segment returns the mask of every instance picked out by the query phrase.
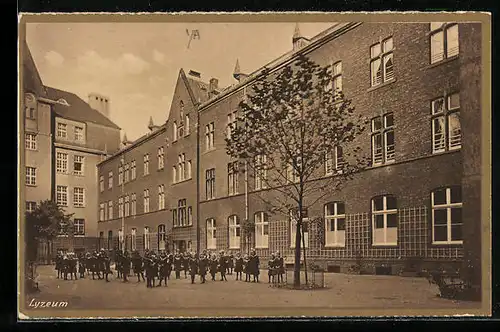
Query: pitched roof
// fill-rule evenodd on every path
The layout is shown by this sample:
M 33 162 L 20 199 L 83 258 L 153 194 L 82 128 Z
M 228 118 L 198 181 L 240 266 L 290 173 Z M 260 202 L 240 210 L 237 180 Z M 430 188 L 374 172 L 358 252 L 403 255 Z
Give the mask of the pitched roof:
M 190 88 L 192 92 L 195 99 L 196 100 L 193 100 L 194 103 L 199 102 L 203 103 L 209 99 L 209 84 L 202 81 L 201 80 L 188 75 L 185 75 L 186 81 L 187 81 L 188 89 Z
M 95 109 L 91 108 L 89 104 L 73 93 L 50 87 L 46 87 L 48 98 L 56 101 L 62 99 L 64 99 L 70 105 L 54 104 L 53 108 L 55 113 L 59 116 L 68 119 L 77 121 L 93 123 L 117 129 L 122 129 L 104 115 Z
M 23 87 L 24 92 L 28 92 L 33 93 L 40 97 L 46 97 L 46 92 L 42 81 L 28 46 L 26 41 L 24 40 L 21 45 L 22 61 L 23 83 Z

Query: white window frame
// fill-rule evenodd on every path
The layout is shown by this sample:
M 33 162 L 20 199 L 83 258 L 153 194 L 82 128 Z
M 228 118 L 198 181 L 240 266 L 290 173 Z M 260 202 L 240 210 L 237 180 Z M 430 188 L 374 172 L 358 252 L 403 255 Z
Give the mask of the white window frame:
M 25 169 L 26 173 L 26 177 L 25 181 L 27 186 L 36 186 L 36 175 L 37 171 L 36 167 L 32 167 L 28 166 Z
M 124 216 L 124 199 L 123 197 L 119 197 L 118 202 L 118 218 L 123 218 Z
M 394 113 L 389 112 L 371 119 L 371 141 L 372 161 L 372 165 L 375 166 L 392 163 L 395 162 L 395 136 Z M 376 147 L 375 141 L 377 136 L 380 136 L 382 141 L 382 150 L 380 153 L 376 151 L 375 147 Z M 389 133 L 392 133 L 394 141 L 394 145 L 389 145 L 387 137 Z M 375 129 L 375 120 L 380 120 L 381 125 L 380 129 Z M 392 117 L 392 124 L 388 125 L 387 117 Z
M 131 250 L 133 251 L 137 250 L 137 237 L 136 239 L 137 234 L 137 230 L 136 228 L 132 228 L 131 231 Z
M 227 116 L 227 129 L 226 135 L 227 139 L 231 139 L 232 133 L 237 127 L 237 111 L 236 111 L 229 113 Z
M 187 172 L 186 179 L 191 179 L 192 177 L 192 163 L 190 159 L 188 162 L 187 160 Z
M 325 155 L 325 175 L 327 176 L 332 175 L 336 173 L 341 175 L 343 171 L 342 168 L 344 164 L 343 153 L 343 148 L 339 146 L 335 146 L 333 150 L 334 151 L 327 152 Z M 341 152 L 342 150 L 342 155 L 343 156 L 339 157 L 339 148 Z
M 112 189 L 113 185 L 113 172 L 111 171 L 109 171 L 108 176 L 108 189 Z
M 457 150 L 461 149 L 461 132 L 460 109 L 460 92 L 455 92 L 442 97 L 431 100 L 431 112 L 432 146 L 432 153 L 441 153 L 441 152 Z M 450 117 L 458 116 L 458 122 L 460 130 L 458 141 L 451 133 Z M 442 139 L 438 141 L 436 138 L 436 120 L 443 122 L 443 126 Z M 452 107 L 451 102 L 453 96 L 457 96 L 458 106 Z M 442 102 L 443 107 L 440 111 L 437 107 L 437 102 Z
M 130 199 L 129 195 L 128 195 L 124 197 L 124 217 L 126 217 L 130 216 Z
M 26 201 L 26 211 L 29 212 L 33 212 L 36 208 L 37 207 L 37 203 L 33 201 Z
M 118 184 L 121 185 L 123 184 L 123 166 L 119 166 L 118 173 Z
M 215 198 L 215 168 L 210 168 L 212 169 L 207 169 L 205 173 L 206 185 L 206 200 L 216 199 Z
M 384 39 L 380 39 L 379 42 L 374 44 L 370 46 L 370 76 L 371 86 L 374 87 L 379 85 L 383 83 L 389 82 L 395 79 L 394 68 L 394 57 L 393 53 L 395 49 L 394 48 L 394 41 L 392 36 Z M 381 75 L 380 80 L 377 80 L 376 74 L 374 79 L 373 71 L 374 69 L 372 64 L 378 61 L 380 63 L 380 67 Z M 389 75 L 387 71 L 387 65 L 386 61 L 388 58 L 392 58 L 392 74 Z M 386 43 L 390 40 L 391 47 L 386 47 Z
M 259 190 L 267 188 L 267 156 L 263 154 L 261 155 L 257 155 L 255 158 L 255 190 Z
M 178 137 L 177 136 L 178 132 L 177 131 L 178 129 L 176 121 L 174 121 L 173 124 L 173 142 L 177 141 Z
M 177 172 L 178 182 L 181 182 L 185 180 L 186 178 L 186 168 L 185 153 L 182 153 L 178 155 L 178 168 Z
M 163 184 L 158 186 L 158 209 L 161 210 L 165 209 L 165 188 Z
M 131 196 L 131 216 L 135 216 L 137 213 L 137 200 L 136 195 L 134 192 Z
M 228 196 L 237 195 L 239 192 L 239 182 L 238 161 L 228 163 Z
M 459 224 L 462 228 L 462 240 L 452 240 L 452 231 L 451 233 L 452 225 L 452 217 L 451 209 L 462 209 L 463 203 L 451 203 L 451 193 L 452 189 L 457 189 L 460 187 L 449 187 L 436 189 L 431 192 L 432 224 L 432 244 L 443 244 L 447 245 L 458 244 L 463 244 L 463 215 L 462 218 L 462 222 Z M 446 226 L 447 230 L 447 241 L 435 241 L 435 210 L 446 210 L 447 216 L 447 222 Z M 445 204 L 440 204 L 438 205 L 434 204 L 434 197 L 435 191 L 441 189 L 446 189 L 446 200 Z
M 214 135 L 215 129 L 214 122 L 211 122 L 205 126 L 205 139 L 206 149 L 207 151 L 210 150 L 214 149 Z
M 191 115 L 187 114 L 185 116 L 185 136 L 188 136 L 190 133 L 190 116 Z
M 399 229 L 398 220 L 398 209 L 387 209 L 387 198 L 390 197 L 395 198 L 397 206 L 397 200 L 395 196 L 389 195 L 383 195 L 375 197 L 371 200 L 372 216 L 372 246 L 398 246 L 398 233 Z M 383 215 L 383 219 L 384 225 L 383 230 L 384 236 L 384 241 L 382 242 L 375 243 L 376 217 L 378 215 Z M 390 242 L 387 240 L 388 234 L 388 228 L 395 228 L 396 236 L 396 242 Z M 396 214 L 396 227 L 387 227 L 388 220 L 387 216 L 391 214 Z M 383 209 L 375 212 L 375 199 L 381 197 L 383 198 Z
M 134 159 L 131 163 L 131 168 L 130 166 L 131 172 L 131 180 L 135 180 L 136 178 L 136 163 Z
M 37 134 L 33 133 L 26 133 L 25 136 L 25 146 L 26 150 L 36 151 L 37 149 Z
M 264 211 L 259 211 L 254 214 L 255 234 L 255 248 L 269 248 L 269 221 L 267 213 L 263 212 Z M 267 235 L 266 232 L 266 227 L 267 229 Z
M 143 158 L 144 160 L 144 171 L 143 175 L 145 176 L 149 175 L 149 154 L 145 154 Z
M 81 155 L 74 155 L 73 158 L 73 172 L 74 174 L 79 176 L 83 176 L 85 172 L 85 157 Z M 76 166 L 77 164 L 81 164 L 81 168 L 80 171 L 78 171 L 76 170 Z
M 150 212 L 149 195 L 149 189 L 145 189 L 143 193 L 144 197 L 144 213 L 148 213 Z
M 58 205 L 66 207 L 67 205 L 68 207 L 68 187 L 66 186 L 57 185 L 56 188 L 56 201 Z
M 173 176 L 172 181 L 173 183 L 177 183 L 178 181 L 177 171 L 177 167 L 175 164 L 172 169 L 173 169 L 172 172 L 172 178 Z
M 334 93 L 341 92 L 342 92 L 342 61 L 338 61 L 332 64 L 332 89 Z
M 100 175 L 99 180 L 99 186 L 101 194 L 103 191 L 104 193 L 104 176 L 102 175 Z
M 241 244 L 241 228 L 240 221 L 237 215 L 232 215 L 228 217 L 229 242 L 229 248 L 232 249 L 236 249 L 240 248 Z
M 108 212 L 108 216 L 109 220 L 113 219 L 113 201 L 108 201 L 108 206 L 107 204 Z
M 74 221 L 74 235 L 77 236 L 85 236 L 85 219 L 79 218 L 75 218 Z
M 165 250 L 166 248 L 166 226 L 165 224 L 161 224 L 159 225 L 158 226 L 158 250 Z
M 85 141 L 84 136 L 84 128 L 79 126 L 75 126 L 74 129 L 74 140 L 78 142 L 83 142 Z
M 346 225 L 345 203 L 337 201 L 335 202 L 330 202 L 324 205 L 325 231 L 325 247 L 345 247 L 346 239 L 346 231 L 347 223 Z M 344 230 L 339 230 L 339 221 L 343 219 L 344 223 Z M 344 207 L 344 213 L 339 213 L 338 208 L 341 203 Z M 333 205 L 333 214 L 329 214 L 328 206 Z M 333 225 L 333 231 L 330 230 L 330 225 Z
M 165 148 L 161 147 L 159 148 L 158 149 L 158 169 L 160 170 L 164 169 L 164 149 Z
M 294 216 L 292 212 L 290 212 L 289 224 L 290 234 L 290 248 L 295 248 L 296 230 L 297 219 Z M 301 226 L 303 240 L 301 236 L 301 247 L 303 242 L 305 243 L 305 248 L 309 248 L 309 229 L 308 225 L 309 219 L 308 217 L 303 217 L 302 222 L 302 228 Z M 304 224 L 306 224 L 307 230 L 308 231 L 303 231 Z M 308 209 L 304 209 L 305 212 Z M 306 214 L 307 216 L 307 211 Z
M 145 226 L 147 227 L 144 227 L 144 249 L 150 250 L 151 245 L 151 241 L 150 236 L 149 227 Z
M 67 139 L 67 124 L 58 122 L 57 125 L 57 137 L 60 138 Z
M 73 206 L 76 207 L 85 207 L 85 189 L 81 187 L 74 187 L 73 190 Z
M 100 203 L 99 210 L 99 221 L 105 221 L 105 205 L 104 203 Z
M 430 33 L 429 37 L 430 49 L 429 53 L 430 57 L 430 63 L 433 64 L 438 63 L 450 58 L 458 57 L 460 52 L 460 48 L 459 33 L 458 23 L 452 22 L 431 22 L 430 25 Z M 456 47 L 450 48 L 449 31 L 452 29 L 456 29 L 456 40 L 457 44 Z M 438 35 L 441 35 L 441 39 L 442 40 L 438 41 L 441 52 L 433 55 L 433 51 L 436 44 L 434 43 L 433 38 Z
M 63 174 L 67 174 L 68 172 L 68 154 L 63 152 L 56 152 L 56 169 L 57 173 Z
M 207 249 L 216 249 L 217 242 L 216 231 L 216 222 L 214 218 L 210 218 L 206 220 L 207 232 L 206 231 L 207 239 Z

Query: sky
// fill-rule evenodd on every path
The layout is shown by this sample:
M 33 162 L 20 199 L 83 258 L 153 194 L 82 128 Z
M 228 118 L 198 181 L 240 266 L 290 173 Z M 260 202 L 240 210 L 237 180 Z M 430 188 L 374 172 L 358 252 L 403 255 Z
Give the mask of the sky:
M 237 83 L 231 74 L 238 58 L 242 73 L 250 73 L 292 49 L 292 37 L 296 22 L 283 23 L 27 23 L 27 42 L 44 85 L 72 92 L 87 101 L 89 93 L 94 92 L 107 96 L 110 100 L 110 118 L 126 133 L 128 140 L 134 140 L 145 134 L 150 116 L 156 124 L 162 124 L 167 118 L 178 73 L 182 67 L 186 73 L 193 70 L 201 73 L 202 80 L 206 82 L 213 77 L 219 79 L 219 87 L 224 87 Z M 310 38 L 332 26 L 335 22 L 319 23 L 309 23 L 303 22 L 298 25 L 303 36 Z M 192 39 L 188 49 L 189 37 L 187 31 L 199 30 L 200 39 Z

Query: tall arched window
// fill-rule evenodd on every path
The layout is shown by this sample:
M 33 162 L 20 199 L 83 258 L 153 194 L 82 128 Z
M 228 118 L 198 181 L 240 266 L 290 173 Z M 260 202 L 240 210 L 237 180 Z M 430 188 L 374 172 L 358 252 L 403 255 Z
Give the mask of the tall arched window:
M 165 250 L 166 248 L 166 228 L 165 224 L 160 224 L 158 227 L 158 250 Z
M 216 249 L 216 222 L 214 218 L 208 218 L 206 222 L 207 248 L 208 249 Z
M 239 218 L 235 215 L 231 215 L 233 216 L 228 217 L 229 237 L 229 248 L 232 249 L 236 249 L 240 248 L 240 237 L 241 233 L 240 222 Z

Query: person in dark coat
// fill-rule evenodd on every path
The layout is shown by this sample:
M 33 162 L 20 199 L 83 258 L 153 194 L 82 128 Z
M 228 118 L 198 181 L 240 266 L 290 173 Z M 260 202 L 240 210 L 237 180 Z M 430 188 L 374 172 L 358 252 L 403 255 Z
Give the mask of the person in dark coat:
M 278 283 L 283 283 L 283 276 L 285 272 L 284 264 L 284 260 L 279 251 L 277 251 L 276 254 L 276 265 L 277 269 Z
M 180 271 L 182 270 L 182 266 L 183 258 L 180 253 L 178 249 L 175 255 L 174 254 L 173 262 L 175 273 L 176 279 L 180 279 Z
M 250 272 L 253 276 L 253 282 L 259 282 L 260 266 L 260 261 L 258 256 L 255 251 L 256 250 L 252 250 L 251 253 L 249 260 Z
M 155 261 L 152 253 L 146 252 L 144 258 L 144 265 L 146 277 L 147 284 L 146 285 L 147 288 L 152 288 L 154 284 L 154 280 L 155 274 L 154 272 L 155 268 Z
M 276 258 L 274 253 L 271 253 L 270 260 L 269 258 L 268 265 L 268 283 L 271 283 L 271 281 L 275 282 L 275 277 L 277 273 L 276 264 Z
M 167 255 L 167 267 L 166 265 L 167 270 L 166 271 L 167 275 L 167 279 L 171 280 L 170 279 L 171 275 L 171 272 L 173 268 L 174 256 L 173 254 L 169 252 Z
M 187 278 L 187 274 L 189 270 L 189 265 L 190 257 L 191 255 L 186 251 L 185 251 L 182 256 L 182 268 L 184 271 L 184 275 L 186 280 Z
M 117 273 L 117 278 L 120 279 L 121 279 L 122 275 L 123 255 L 123 254 L 121 250 L 117 250 L 115 253 L 115 269 Z
M 90 274 L 92 271 L 92 254 L 90 252 L 86 252 L 85 257 L 85 266 L 87 274 L 87 276 L 90 276 Z
M 97 251 L 94 251 L 91 257 L 91 263 L 92 279 L 95 280 L 95 275 L 97 272 L 98 279 L 101 279 L 99 261 L 99 257 Z
M 84 278 L 85 276 L 85 272 L 86 268 L 85 267 L 85 258 L 82 252 L 78 256 L 78 271 L 80 275 L 80 278 Z
M 198 264 L 198 272 L 200 276 L 201 283 L 205 283 L 206 281 L 206 277 L 207 269 L 209 265 L 209 261 L 206 255 L 206 251 L 203 251 L 200 257 Z
M 130 273 L 130 269 L 131 259 L 129 254 L 128 251 L 125 250 L 125 251 L 122 258 L 122 268 L 123 280 L 124 282 L 128 282 L 128 277 Z
M 56 256 L 55 263 L 55 268 L 57 271 L 57 277 L 58 279 L 63 277 L 63 268 L 62 270 L 63 264 L 63 256 L 61 252 L 59 251 L 58 251 Z
M 221 250 L 219 256 L 219 271 L 221 275 L 221 281 L 227 281 L 226 275 L 227 265 L 227 256 L 223 253 L 225 252 Z
M 209 267 L 211 276 L 211 280 L 214 281 L 216 280 L 216 275 L 218 268 L 218 260 L 216 255 L 214 254 L 212 254 L 209 264 Z
M 165 286 L 167 286 L 167 277 L 168 271 L 167 273 L 169 263 L 168 258 L 165 251 L 162 250 L 158 259 L 159 282 L 159 288 L 161 285 L 163 280 L 165 282 Z
M 234 264 L 234 256 L 232 252 L 230 251 L 229 250 L 227 257 L 227 261 L 228 267 L 227 272 L 228 270 L 228 274 L 232 275 L 233 274 Z
M 236 274 L 236 280 L 242 280 L 243 263 L 243 259 L 240 252 L 236 253 L 235 264 L 234 270 Z
M 198 272 L 198 260 L 195 253 L 192 253 L 191 256 L 188 261 L 189 268 L 191 279 L 191 283 L 194 284 L 195 277 Z
M 245 282 L 250 282 L 250 269 L 249 262 L 250 262 L 248 254 L 245 254 L 243 260 L 243 270 L 245 274 L 246 278 L 245 277 Z
M 140 282 L 142 276 L 142 281 L 145 281 L 143 263 L 143 259 L 140 255 L 140 253 L 136 250 L 134 250 L 132 254 L 132 265 L 134 274 L 136 275 L 138 280 L 137 282 Z
M 109 282 L 108 276 L 111 272 L 112 273 L 110 266 L 110 259 L 108 255 L 104 249 L 101 249 L 101 252 L 98 257 L 98 260 L 100 268 L 103 272 L 106 282 Z

